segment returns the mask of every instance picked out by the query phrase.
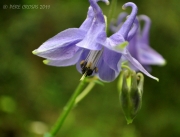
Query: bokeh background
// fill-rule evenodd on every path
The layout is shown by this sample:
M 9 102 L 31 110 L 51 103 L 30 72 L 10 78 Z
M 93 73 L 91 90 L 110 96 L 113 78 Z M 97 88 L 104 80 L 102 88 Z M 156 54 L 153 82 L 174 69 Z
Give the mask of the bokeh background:
M 32 51 L 37 48 L 45 41 L 59 32 L 68 28 L 75 27 L 79 27 L 86 17 L 89 4 L 88 0 L 10 0 L 5 1 L 1 1 L 0 14 L 0 137 L 42 137 L 44 132 L 50 131 L 49 130 L 57 119 L 67 101 L 78 84 L 81 76 L 76 70 L 74 66 L 63 68 L 53 67 L 47 66 L 42 63 L 42 58 L 33 55 Z M 153 48 L 163 55 L 167 62 L 167 66 L 161 67 L 153 66 L 152 74 L 160 79 L 160 83 L 145 76 L 145 81 L 143 99 L 143 105 L 137 116 L 132 124 L 128 125 L 122 112 L 117 91 L 117 80 L 111 83 L 107 83 L 103 86 L 97 85 L 87 97 L 71 112 L 57 136 L 66 137 L 157 137 L 161 136 L 166 137 L 180 137 L 180 74 L 179 70 L 180 66 L 180 0 L 133 0 L 137 5 L 139 9 L 139 14 L 146 14 L 152 19 L 152 25 L 150 33 L 150 43 Z M 46 5 L 51 6 L 47 9 L 3 9 L 3 5 Z M 118 4 L 115 17 L 122 11 L 121 6 L 128 1 L 124 0 L 118 0 Z M 107 16 L 109 8 L 110 7 L 101 2 L 99 4 Z

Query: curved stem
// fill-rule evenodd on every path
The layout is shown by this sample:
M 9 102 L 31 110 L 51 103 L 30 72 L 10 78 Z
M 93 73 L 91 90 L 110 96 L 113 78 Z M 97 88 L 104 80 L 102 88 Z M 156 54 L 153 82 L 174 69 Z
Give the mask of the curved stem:
M 80 83 L 71 97 L 64 108 L 62 113 L 59 117 L 57 121 L 52 128 L 50 132 L 51 137 L 52 136 L 55 136 L 57 133 L 59 129 L 60 129 L 64 122 L 67 116 L 74 105 L 76 97 L 77 97 L 82 90 L 85 84 L 85 81 L 83 80 L 81 81 L 80 82 Z
M 95 83 L 94 82 L 90 82 L 86 88 L 81 92 L 83 93 L 80 93 L 77 97 L 75 101 L 75 104 L 74 105 L 78 104 L 92 89 L 95 85 Z

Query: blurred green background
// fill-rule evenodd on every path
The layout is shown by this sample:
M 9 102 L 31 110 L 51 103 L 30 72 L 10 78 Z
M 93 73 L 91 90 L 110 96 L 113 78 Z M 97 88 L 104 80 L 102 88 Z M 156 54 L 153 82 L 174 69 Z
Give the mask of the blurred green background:
M 75 27 L 79 27 L 86 17 L 89 4 L 88 0 L 19 0 L 8 0 L 6 1 L 1 1 L 0 16 L 0 137 L 42 137 L 43 133 L 49 131 L 55 121 L 61 112 L 64 106 L 79 82 L 81 76 L 76 70 L 75 66 L 63 68 L 53 67 L 47 66 L 42 63 L 42 58 L 33 55 L 32 51 L 37 48 L 45 41 L 59 32 L 68 28 Z M 113 82 L 105 84 L 104 86 L 97 85 L 87 97 L 71 112 L 57 136 L 66 137 L 161 137 L 180 137 L 180 74 L 179 70 L 180 66 L 180 35 L 180 0 L 132 0 L 139 8 L 139 14 L 146 14 L 152 19 L 152 25 L 150 33 L 150 44 L 155 49 L 167 60 L 167 65 L 163 67 L 153 66 L 152 74 L 160 79 L 160 83 L 145 76 L 144 94 L 143 97 L 143 105 L 137 116 L 132 124 L 127 125 L 125 118 L 120 107 L 119 99 L 117 91 L 117 79 Z M 3 5 L 48 5 L 50 9 L 9 9 L 11 8 L 4 9 Z M 122 0 L 118 0 L 118 4 L 115 17 L 122 11 L 121 6 L 128 1 Z M 110 7 L 101 2 L 99 4 L 102 8 L 105 14 L 107 14 Z

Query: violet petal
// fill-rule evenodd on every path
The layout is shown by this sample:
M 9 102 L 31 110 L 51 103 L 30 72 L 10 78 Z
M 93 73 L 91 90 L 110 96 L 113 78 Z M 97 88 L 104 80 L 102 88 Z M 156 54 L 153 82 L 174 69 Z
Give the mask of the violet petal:
M 98 67 L 99 65 L 98 69 L 99 69 L 98 73 L 98 77 L 103 81 L 110 82 L 112 81 L 117 77 L 118 73 L 117 73 L 112 69 L 102 60 L 100 61 Z
M 130 61 L 130 64 L 131 62 L 133 66 L 134 64 L 134 68 L 135 67 L 142 72 L 147 75 L 147 76 L 156 80 L 159 81 L 159 79 L 153 76 L 146 71 L 143 67 L 136 59 L 132 57 L 130 53 L 129 54 L 128 50 L 125 50 L 125 53 L 123 55 L 126 59 Z
M 118 63 L 119 62 L 122 55 L 122 54 L 115 52 L 106 48 L 104 48 L 103 55 L 103 59 L 106 64 L 108 64 L 109 67 L 117 72 L 121 71 L 120 70 Z
M 72 58 L 61 60 L 49 60 L 49 59 L 44 61 L 45 64 L 53 66 L 68 66 L 75 65 L 78 61 L 81 55 L 82 51 L 82 50 L 78 51 Z

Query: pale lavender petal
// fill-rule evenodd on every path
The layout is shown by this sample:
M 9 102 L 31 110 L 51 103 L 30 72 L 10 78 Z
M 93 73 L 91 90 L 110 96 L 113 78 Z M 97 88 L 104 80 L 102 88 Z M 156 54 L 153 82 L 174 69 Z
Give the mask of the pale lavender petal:
M 118 17 L 117 22 L 117 26 L 121 24 L 125 18 L 126 17 L 129 15 L 125 12 L 121 12 Z
M 86 19 L 82 24 L 79 29 L 86 31 L 88 31 L 92 23 L 95 16 L 94 12 L 92 7 L 90 6 L 88 10 L 88 14 Z
M 115 52 L 106 48 L 104 48 L 103 55 L 102 57 L 104 61 L 109 67 L 117 72 L 119 72 L 120 69 L 119 64 L 118 64 L 122 55 L 122 54 Z
M 110 82 L 114 80 L 115 80 L 115 79 L 118 75 L 118 73 L 117 73 L 112 69 L 102 60 L 100 61 L 98 67 L 99 65 L 98 70 L 98 77 L 103 81 Z
M 105 28 L 106 27 L 102 24 L 98 22 L 97 21 L 96 19 L 93 24 L 87 33 L 87 34 L 83 40 L 77 44 L 75 44 L 79 47 L 80 47 L 92 50 L 100 50 L 102 49 L 102 45 L 100 44 L 99 43 L 100 40 L 102 40 L 102 36 L 106 35 Z M 105 40 L 105 37 L 104 38 Z
M 59 48 L 62 47 L 68 46 L 70 44 L 76 42 L 76 43 L 82 40 L 84 37 L 86 33 L 86 32 L 77 28 L 72 28 L 68 29 L 59 33 L 42 44 L 36 51 L 37 53 L 46 51 Z
M 88 31 L 87 34 L 83 40 L 77 44 L 77 46 L 88 49 L 93 50 L 98 50 L 102 49 L 102 45 L 99 44 L 99 40 L 103 38 L 104 36 L 104 41 L 106 37 L 105 26 L 105 21 L 104 16 L 101 9 L 97 3 L 97 1 L 93 0 L 89 0 L 90 4 L 93 9 L 95 13 L 95 18 L 91 27 Z M 102 1 L 106 2 L 105 0 Z
M 39 48 L 32 52 L 34 53 L 34 54 L 44 58 L 50 59 L 54 60 L 52 59 L 66 59 L 70 58 L 76 53 L 79 48 L 74 45 L 83 39 L 86 32 L 76 28 L 71 28 L 73 29 L 68 29 L 62 32 L 61 32 L 55 36 L 48 40 L 39 47 Z
M 141 64 L 144 68 L 146 70 L 149 72 L 153 71 L 152 70 L 152 67 L 149 65 L 145 65 Z M 130 63 L 128 64 L 131 69 L 135 71 L 139 71 L 139 68 L 138 70 L 135 66 L 134 68 L 134 65 L 133 65 Z M 127 61 L 127 60 L 128 59 L 124 60 Z M 138 61 L 136 58 L 135 59 Z M 140 62 L 139 61 L 139 63 L 140 63 Z
M 68 66 L 75 65 L 78 61 L 80 57 L 83 50 L 78 51 L 72 58 L 71 58 L 63 60 L 49 60 L 49 59 L 43 62 L 45 63 L 45 64 L 53 66 Z
M 148 46 L 149 44 L 149 32 L 151 24 L 151 21 L 149 17 L 145 15 L 141 15 L 137 18 L 139 18 L 139 21 L 144 21 L 144 26 L 142 30 L 141 37 L 141 42 L 146 43 Z
M 93 9 L 94 10 L 96 19 L 98 22 L 105 23 L 104 17 L 103 13 L 101 9 L 97 3 L 98 1 L 102 1 L 106 3 L 107 4 L 109 4 L 109 1 L 107 0 L 89 0 L 90 4 Z
M 136 59 L 132 57 L 128 51 L 127 49 L 123 55 L 126 59 L 130 61 L 130 64 L 131 62 L 133 66 L 134 64 L 134 68 L 135 67 L 142 72 L 151 78 L 155 79 L 155 80 L 159 81 L 159 79 L 153 76 L 146 71 L 143 67 Z
M 145 44 L 139 43 L 138 54 L 138 58 L 140 62 L 144 65 L 164 65 L 165 63 L 165 59 L 157 52 L 147 45 Z
M 129 45 L 127 47 L 128 50 L 133 57 L 138 60 L 138 53 L 137 48 L 138 50 L 137 39 L 137 34 L 129 41 Z
M 129 31 L 130 31 L 134 21 L 136 17 L 137 11 L 137 7 L 134 3 L 130 2 L 129 2 L 125 4 L 124 3 L 123 8 L 129 7 L 127 6 L 131 6 L 132 7 L 132 11 L 128 18 L 123 24 L 120 30 L 111 36 L 109 37 L 111 38 L 107 38 L 105 43 L 103 44 L 102 40 L 101 42 L 100 40 L 101 44 L 110 49 L 121 53 L 122 52 L 124 51 L 124 48 L 120 48 L 121 44 L 126 43 Z M 130 34 L 129 33 L 129 38 L 133 36 L 135 31 L 134 32 L 134 28 Z M 117 47 L 118 49 L 120 51 L 117 51 Z M 136 31 L 136 28 L 135 29 Z
M 106 38 L 106 41 L 99 40 L 100 43 L 107 48 L 114 51 L 119 53 L 123 52 L 124 48 L 119 48 L 119 46 L 125 42 L 126 42 L 123 36 L 119 34 L 117 35 L 118 34 L 114 34 L 108 38 Z M 118 47 L 118 52 L 117 50 Z
M 144 65 L 164 65 L 165 63 L 165 61 L 163 57 L 157 52 L 150 47 L 149 42 L 149 33 L 151 22 L 150 18 L 145 15 L 140 15 L 139 18 L 140 21 L 145 21 L 144 26 L 141 33 L 139 31 L 139 34 L 137 46 L 137 53 L 138 51 L 137 56 L 139 57 L 137 57 L 140 62 Z
M 127 41 L 130 41 L 136 34 L 138 30 L 139 26 L 139 22 L 137 18 L 135 18 L 133 25 L 133 26 L 128 34 Z
M 68 43 L 68 45 L 64 47 L 54 48 L 41 52 L 37 52 L 36 55 L 38 55 L 38 56 L 52 60 L 60 60 L 72 58 L 74 55 L 79 49 L 80 48 L 74 45 L 78 42 L 71 42 L 73 43 Z

